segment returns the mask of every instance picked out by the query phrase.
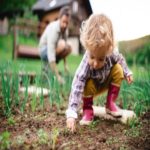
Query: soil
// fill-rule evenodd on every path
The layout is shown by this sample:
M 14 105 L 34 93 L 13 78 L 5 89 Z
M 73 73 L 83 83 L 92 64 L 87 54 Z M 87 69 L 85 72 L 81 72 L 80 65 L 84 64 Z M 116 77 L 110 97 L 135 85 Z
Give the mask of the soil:
M 78 117 L 76 129 L 77 127 L 76 133 L 70 133 L 66 128 L 66 120 L 64 112 L 65 112 L 66 106 L 61 107 L 59 111 L 56 106 L 45 105 L 43 109 L 37 109 L 32 113 L 30 105 L 27 105 L 24 113 L 22 113 L 18 110 L 13 111 L 13 116 L 9 119 L 1 115 L 0 120 L 0 134 L 5 131 L 8 131 L 10 134 L 10 144 L 11 142 L 10 150 L 27 150 L 25 149 L 33 150 L 48 150 L 52 149 L 61 150 L 117 150 L 150 150 L 150 111 L 148 111 L 141 116 L 138 123 L 134 124 L 136 126 L 132 127 L 127 125 L 124 125 L 118 122 L 114 121 L 103 120 L 98 118 L 95 118 L 93 123 L 89 126 L 80 126 L 79 123 L 81 116 Z

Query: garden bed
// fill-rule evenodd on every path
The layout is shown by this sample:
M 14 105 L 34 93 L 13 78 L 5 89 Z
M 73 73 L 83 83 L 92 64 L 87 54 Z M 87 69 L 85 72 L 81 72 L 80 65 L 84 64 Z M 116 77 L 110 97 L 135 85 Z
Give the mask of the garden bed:
M 67 83 L 61 87 L 58 83 L 55 76 L 49 75 L 44 76 L 45 78 L 41 77 L 41 74 L 37 75 L 36 76 L 32 83 L 28 74 L 21 77 L 15 69 L 14 74 L 5 74 L 6 70 L 8 72 L 11 67 L 7 69 L 5 66 L 1 69 L 0 84 L 0 149 L 23 150 L 29 149 L 32 150 L 48 150 L 52 149 L 61 150 L 99 150 L 148 150 L 150 146 L 150 101 L 149 99 L 150 95 L 149 91 L 150 87 L 150 76 L 149 71 L 145 71 L 141 76 L 141 73 L 136 73 L 137 77 L 132 85 L 128 86 L 126 82 L 123 82 L 117 103 L 122 108 L 132 110 L 137 114 L 137 118 L 127 124 L 122 124 L 117 121 L 107 120 L 96 117 L 91 125 L 87 126 L 80 126 L 79 123 L 81 116 L 80 114 L 77 123 L 77 129 L 75 133 L 70 133 L 66 128 L 66 120 L 65 113 L 68 103 L 68 99 L 72 81 L 72 76 L 62 75 Z M 97 106 L 104 106 L 106 99 L 106 95 L 102 95 L 93 102 Z M 44 97 L 44 90 L 40 91 L 41 95 L 32 93 L 30 95 L 29 90 L 37 92 L 37 88 L 32 87 L 40 87 L 48 89 L 48 96 Z M 23 86 L 24 88 L 23 93 L 19 90 Z
M 32 113 L 31 112 L 29 104 L 26 108 L 24 115 L 18 110 L 16 110 L 15 114 L 9 118 L 1 117 L 0 120 L 1 124 L 0 129 L 0 133 L 4 133 L 5 130 L 10 134 L 10 138 L 6 138 L 7 142 L 10 142 L 10 147 L 8 146 L 11 150 L 30 149 L 34 149 L 38 150 L 42 149 L 46 150 L 53 149 L 70 149 L 75 150 L 79 149 L 86 150 L 96 150 L 94 149 L 103 150 L 122 150 L 126 149 L 139 150 L 148 150 L 150 146 L 150 132 L 149 128 L 150 120 L 150 110 L 141 117 L 139 122 L 132 127 L 118 123 L 120 122 L 101 120 L 99 118 L 95 118 L 94 122 L 89 126 L 80 126 L 79 122 L 81 115 L 77 121 L 77 131 L 74 133 L 69 133 L 66 128 L 66 119 L 64 113 L 66 107 L 61 107 L 59 111 L 56 106 L 49 107 L 49 105 L 45 105 L 44 111 L 39 109 Z M 1 149 L 3 144 L 5 144 L 1 142 Z

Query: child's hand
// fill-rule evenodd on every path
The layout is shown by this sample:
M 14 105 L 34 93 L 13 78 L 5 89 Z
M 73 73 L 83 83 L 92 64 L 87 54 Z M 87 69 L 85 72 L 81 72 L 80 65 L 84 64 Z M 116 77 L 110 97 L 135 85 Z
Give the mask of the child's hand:
M 131 75 L 129 76 L 127 76 L 126 79 L 129 85 L 130 84 L 133 82 L 133 76 Z
M 76 122 L 75 124 L 75 118 L 67 118 L 66 125 L 67 123 L 67 128 L 72 132 L 74 132 L 76 128 L 75 127 Z

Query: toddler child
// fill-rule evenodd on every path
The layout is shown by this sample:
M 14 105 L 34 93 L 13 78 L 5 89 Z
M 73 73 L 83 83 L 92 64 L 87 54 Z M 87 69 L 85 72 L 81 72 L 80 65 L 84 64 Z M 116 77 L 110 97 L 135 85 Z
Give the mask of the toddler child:
M 125 78 L 129 84 L 133 82 L 132 73 L 128 68 L 125 60 L 123 56 L 119 52 L 115 50 L 114 43 L 113 29 L 111 20 L 103 14 L 92 14 L 86 21 L 82 23 L 81 30 L 80 39 L 82 44 L 86 51 L 80 64 L 75 74 L 72 84 L 71 93 L 70 93 L 68 109 L 66 111 L 67 122 L 67 126 L 71 131 L 75 131 L 75 120 L 77 117 L 77 112 L 81 99 L 83 100 L 83 116 L 80 122 L 82 124 L 89 125 L 92 121 L 94 117 L 92 105 L 93 105 L 93 98 L 99 94 L 107 90 L 108 91 L 106 103 L 105 108 L 106 108 L 106 112 L 114 117 L 121 117 L 121 112 L 119 108 L 115 103 L 118 96 L 122 80 Z

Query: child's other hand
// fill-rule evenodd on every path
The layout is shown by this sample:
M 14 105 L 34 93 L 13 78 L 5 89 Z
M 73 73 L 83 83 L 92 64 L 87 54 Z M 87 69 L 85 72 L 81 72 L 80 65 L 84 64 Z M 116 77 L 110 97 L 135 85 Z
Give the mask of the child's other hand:
M 127 76 L 126 79 L 129 85 L 130 84 L 133 82 L 133 76 L 131 75 L 129 76 Z
M 72 132 L 74 132 L 76 128 L 75 127 L 76 122 L 75 124 L 75 118 L 67 118 L 66 125 L 67 123 L 67 128 Z

